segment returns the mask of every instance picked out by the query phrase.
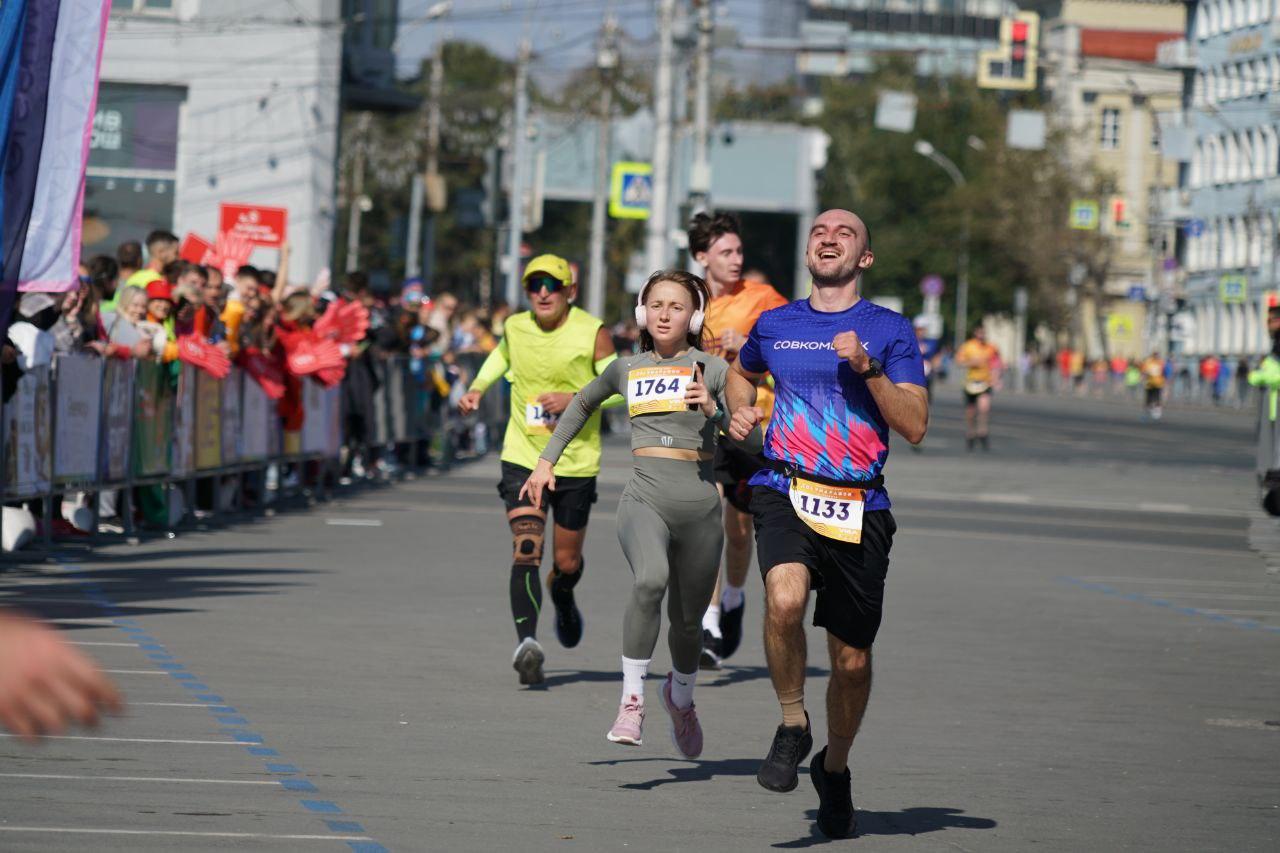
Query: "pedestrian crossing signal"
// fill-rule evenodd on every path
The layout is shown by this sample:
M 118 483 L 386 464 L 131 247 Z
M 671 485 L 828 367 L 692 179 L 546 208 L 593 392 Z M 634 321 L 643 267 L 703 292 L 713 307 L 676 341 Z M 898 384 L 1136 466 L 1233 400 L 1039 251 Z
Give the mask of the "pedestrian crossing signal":
M 1036 87 L 1039 26 L 1039 14 L 1032 12 L 1019 12 L 1012 16 L 1001 19 L 999 47 L 993 50 L 979 52 L 978 65 L 978 83 L 981 88 L 1013 90 L 1030 90 Z

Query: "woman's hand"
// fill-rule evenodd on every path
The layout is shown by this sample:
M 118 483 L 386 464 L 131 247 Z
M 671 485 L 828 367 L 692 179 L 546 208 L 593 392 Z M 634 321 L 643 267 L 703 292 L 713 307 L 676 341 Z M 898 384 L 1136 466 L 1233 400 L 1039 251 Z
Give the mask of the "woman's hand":
M 524 499 L 527 494 L 535 508 L 541 508 L 544 488 L 551 492 L 555 492 L 555 478 L 552 464 L 543 459 L 539 459 L 532 473 L 523 485 L 519 494 L 519 499 Z
M 703 382 L 703 376 L 700 368 L 695 363 L 693 379 L 686 387 L 685 403 L 690 406 L 697 406 L 704 416 L 709 419 L 713 417 L 717 409 L 716 403 Z

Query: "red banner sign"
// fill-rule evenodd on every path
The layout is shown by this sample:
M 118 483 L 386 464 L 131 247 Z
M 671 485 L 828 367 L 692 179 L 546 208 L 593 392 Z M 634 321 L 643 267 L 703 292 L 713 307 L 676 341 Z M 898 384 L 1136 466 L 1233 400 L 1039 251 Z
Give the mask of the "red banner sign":
M 180 258 L 194 264 L 204 264 L 207 251 L 213 248 L 212 244 L 208 241 L 192 232 L 187 232 L 180 246 Z
M 229 233 L 244 237 L 257 246 L 278 248 L 286 238 L 288 211 L 284 208 L 242 204 L 221 203 L 219 233 Z

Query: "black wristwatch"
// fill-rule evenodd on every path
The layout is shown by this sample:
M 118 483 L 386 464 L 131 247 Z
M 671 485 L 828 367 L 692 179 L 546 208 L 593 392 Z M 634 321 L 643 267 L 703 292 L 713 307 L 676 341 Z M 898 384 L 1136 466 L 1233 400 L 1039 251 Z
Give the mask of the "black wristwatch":
M 882 363 L 877 359 L 873 357 L 869 359 L 869 365 L 867 369 L 859 374 L 862 379 L 867 380 L 874 378 L 879 377 L 884 375 Z

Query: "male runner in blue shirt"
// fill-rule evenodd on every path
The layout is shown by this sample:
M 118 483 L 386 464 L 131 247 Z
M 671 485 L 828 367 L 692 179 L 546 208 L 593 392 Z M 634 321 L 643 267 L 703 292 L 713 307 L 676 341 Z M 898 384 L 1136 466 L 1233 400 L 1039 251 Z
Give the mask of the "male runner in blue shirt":
M 820 798 L 818 826 L 828 837 L 848 837 L 856 828 L 847 758 L 867 704 L 871 683 L 871 647 L 879 627 L 889 551 L 896 528 L 881 472 L 887 457 L 890 428 L 915 445 L 923 439 L 929 418 L 922 358 L 909 319 L 859 297 L 859 280 L 874 260 L 866 224 L 852 212 L 830 209 L 817 217 L 809 234 L 805 258 L 814 283 L 810 297 L 763 313 L 737 357 L 736 368 L 750 380 L 771 372 L 777 397 L 765 442 L 766 469 L 754 475 L 751 511 L 755 519 L 758 559 L 766 584 L 765 649 L 772 679 L 784 717 L 757 778 L 762 787 L 785 792 L 797 787 L 797 767 L 813 746 L 803 702 L 806 656 L 803 620 L 810 588 L 817 592 L 813 624 L 826 628 L 832 673 L 827 692 L 828 744 L 813 760 L 810 773 Z M 761 420 L 762 413 L 748 397 L 727 400 L 733 413 L 729 435 L 739 439 Z

